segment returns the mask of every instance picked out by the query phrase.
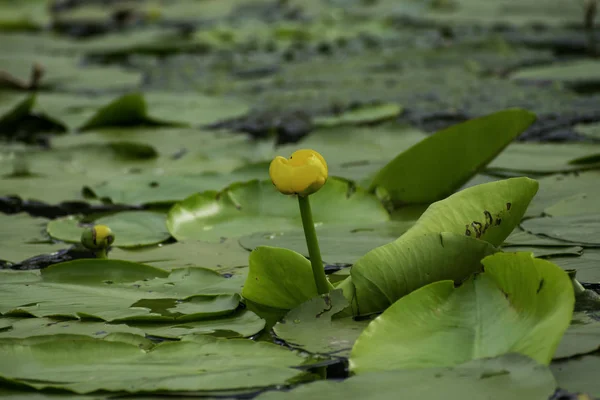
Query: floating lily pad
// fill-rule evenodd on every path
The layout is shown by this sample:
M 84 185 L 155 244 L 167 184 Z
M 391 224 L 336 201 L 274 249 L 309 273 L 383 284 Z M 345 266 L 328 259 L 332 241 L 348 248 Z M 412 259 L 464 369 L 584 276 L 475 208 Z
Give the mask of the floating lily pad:
M 332 264 L 352 264 L 372 249 L 394 241 L 413 225 L 414 221 L 400 222 L 391 222 L 365 225 L 359 228 L 331 227 L 325 227 L 319 230 L 318 239 L 322 257 L 325 262 Z M 303 230 L 291 230 L 277 233 L 255 233 L 240 238 L 238 243 L 248 250 L 252 250 L 260 246 L 282 247 L 293 250 L 308 257 L 309 255 Z
M 552 217 L 565 216 L 571 216 L 588 214 L 600 214 L 600 204 L 592 190 L 590 194 L 586 193 L 580 193 L 571 197 L 566 198 L 549 207 L 544 210 L 544 214 Z
M 229 313 L 235 309 L 239 300 L 237 294 L 241 289 L 243 278 L 234 277 L 227 279 L 210 270 L 198 268 L 190 268 L 175 270 L 170 273 L 157 268 L 124 261 L 89 259 L 57 264 L 42 270 L 36 281 L 10 282 L 0 284 L 2 288 L 0 296 L 0 313 L 25 313 L 40 317 L 52 317 L 61 316 L 69 318 L 88 317 L 110 321 L 129 319 L 151 320 L 160 322 L 198 320 L 217 313 Z
M 540 173 L 544 174 L 575 171 L 580 171 L 600 167 L 600 144 L 563 143 L 559 144 L 539 143 L 513 143 L 506 148 L 497 158 L 488 165 L 487 171 L 495 173 L 501 173 L 504 171 L 513 171 L 523 173 Z M 580 162 L 587 159 L 590 160 L 587 162 Z
M 76 57 L 60 56 L 51 56 L 35 54 L 23 54 L 16 56 L 10 53 L 0 55 L 0 64 L 3 70 L 23 82 L 29 83 L 32 67 L 36 64 L 40 66 L 44 72 L 38 85 L 43 88 L 52 88 L 69 91 L 86 90 L 111 90 L 136 89 L 142 82 L 142 74 L 136 71 L 124 69 L 120 67 L 104 66 L 100 67 L 88 65 L 83 67 L 81 60 Z
M 568 327 L 572 317 L 574 302 L 572 284 L 567 274 L 555 265 L 547 261 L 533 258 L 529 253 L 510 254 L 500 253 L 483 259 L 485 272 L 470 279 L 456 289 L 451 281 L 441 281 L 425 286 L 396 302 L 368 326 L 355 343 L 350 360 L 352 370 L 358 373 L 380 370 L 420 368 L 456 365 L 476 358 L 493 357 L 512 352 L 524 354 L 543 364 L 549 364 L 564 332 Z
M 35 98 L 30 108 L 70 130 L 87 130 L 105 127 L 173 125 L 204 125 L 220 121 L 222 119 L 237 117 L 244 115 L 248 110 L 247 106 L 239 101 L 205 96 L 200 94 L 176 94 L 156 92 L 142 94 L 135 92 L 116 97 L 104 94 L 96 97 L 61 93 L 44 93 Z M 15 103 L 17 98 L 13 96 L 10 102 Z
M 600 62 L 593 60 L 577 60 L 573 61 L 560 63 L 554 63 L 550 65 L 535 66 L 523 68 L 518 70 L 510 76 L 510 79 L 532 81 L 548 81 L 559 82 L 567 85 L 576 87 L 584 85 L 589 85 L 600 84 Z
M 588 245 L 581 243 L 575 243 L 543 236 L 539 236 L 523 230 L 517 227 L 505 240 L 502 247 L 509 248 L 515 246 L 553 247 L 562 247 L 569 248 L 575 246 L 587 247 Z
M 301 222 L 297 199 L 279 193 L 270 181 L 252 181 L 247 183 L 235 184 L 221 192 L 206 192 L 192 196 L 173 206 L 168 215 L 167 225 L 172 235 L 178 240 L 198 239 L 208 241 L 218 241 L 222 238 L 236 238 L 256 232 L 271 232 L 275 233 L 301 227 Z M 310 197 L 314 221 L 318 231 L 321 226 L 337 226 L 359 227 L 361 224 L 388 221 L 390 216 L 376 198 L 357 187 L 354 192 L 348 182 L 330 178 L 321 190 Z
M 132 344 L 93 339 L 82 335 L 80 339 L 53 338 L 40 343 L 22 344 L 17 341 L 4 342 L 0 348 L 0 358 L 6 361 L 0 366 L 0 377 L 38 389 L 53 388 L 82 393 L 101 391 L 117 392 L 122 391 L 134 392 L 165 391 L 206 391 L 268 386 L 283 384 L 303 372 L 289 368 L 303 363 L 303 357 L 280 346 L 244 340 L 228 340 L 205 337 L 187 341 L 162 343 L 147 351 Z M 90 375 L 90 369 L 96 372 Z
M 582 255 L 578 257 L 569 256 L 552 258 L 551 261 L 566 270 L 577 270 L 577 279 L 582 282 L 596 283 L 600 283 L 600 249 L 585 249 Z
M 600 355 L 586 355 L 586 356 L 569 359 L 553 363 L 550 367 L 559 387 L 572 392 L 587 393 L 594 397 L 600 396 L 600 383 L 597 377 L 597 372 L 600 368 Z
M 349 110 L 338 115 L 330 116 L 323 116 L 314 119 L 313 123 L 319 127 L 329 127 L 341 125 L 348 125 L 364 123 L 373 123 L 388 120 L 397 117 L 403 110 L 402 106 L 395 104 L 377 104 Z
M 0 260 L 12 262 L 19 262 L 31 257 L 38 255 L 51 253 L 67 247 L 66 245 L 52 242 L 44 233 L 44 226 L 49 222 L 44 218 L 35 218 L 23 213 L 11 215 L 0 214 L 0 242 L 2 246 L 0 250 Z
M 230 239 L 219 243 L 210 243 L 198 241 L 188 241 L 143 248 L 115 248 L 110 251 L 109 258 L 125 260 L 136 262 L 158 267 L 167 270 L 177 269 L 177 268 L 198 266 L 216 270 L 220 272 L 235 272 L 237 267 L 247 266 L 250 252 L 239 245 L 236 240 Z
M 149 204 L 172 203 L 183 200 L 191 195 L 210 190 L 220 190 L 237 181 L 243 181 L 248 179 L 265 178 L 268 172 L 264 171 L 231 173 L 227 174 L 208 173 L 193 175 L 170 175 L 138 174 L 124 175 L 111 179 L 93 187 L 86 187 L 84 191 L 87 195 L 120 204 Z
M 600 322 L 581 312 L 574 314 L 571 324 L 565 333 L 554 355 L 554 359 L 561 359 L 591 353 L 600 350 Z
M 583 247 L 579 246 L 563 247 L 538 247 L 516 246 L 509 246 L 502 249 L 507 252 L 530 252 L 536 257 L 540 258 L 544 258 L 560 256 L 580 256 L 583 252 Z
M 153 147 L 139 143 L 122 141 L 103 144 L 85 144 L 48 151 L 35 147 L 27 147 L 23 149 L 14 150 L 0 148 L 0 174 L 3 179 L 3 184 L 0 189 L 0 195 L 8 195 L 19 196 L 24 199 L 30 199 L 52 204 L 57 202 L 82 200 L 81 189 L 90 182 L 121 174 L 136 168 L 151 168 L 157 164 L 157 152 Z M 29 175 L 15 176 L 15 163 L 20 163 L 22 169 L 26 169 Z
M 340 290 L 335 290 L 326 295 L 312 298 L 289 312 L 282 321 L 278 322 L 273 328 L 276 335 L 291 345 L 313 353 L 323 353 L 343 357 L 348 357 L 355 341 L 367 325 L 370 320 L 356 321 L 351 317 L 331 319 L 335 314 L 346 308 L 349 304 Z
M 397 400 L 400 392 L 403 397 L 416 399 L 420 398 L 440 400 L 450 398 L 472 398 L 484 394 L 489 400 L 548 398 L 554 393 L 556 384 L 550 370 L 527 357 L 517 354 L 509 354 L 494 358 L 474 360 L 451 368 L 431 368 L 415 370 L 404 370 L 369 372 L 354 376 L 342 381 L 326 380 L 300 386 L 288 392 L 268 392 L 257 397 L 256 400 L 287 400 L 317 398 L 326 398 L 332 400 L 343 400 L 357 398 L 368 400 Z
M 583 243 L 600 246 L 600 214 L 593 214 L 589 215 L 572 215 L 553 217 L 532 218 L 524 221 L 521 225 L 523 229 L 534 234 L 543 235 L 552 238 L 570 242 Z
M 260 332 L 264 327 L 266 322 L 250 311 L 245 310 L 226 316 L 197 321 L 185 322 L 179 322 L 174 324 L 156 323 L 136 324 L 131 322 L 127 324 L 123 323 L 117 324 L 84 320 L 58 320 L 47 318 L 25 318 L 21 319 L 9 318 L 0 318 L 0 338 L 21 338 L 50 335 L 84 335 L 96 338 L 103 338 L 112 333 L 130 333 L 143 336 L 148 335 L 158 338 L 173 339 L 179 339 L 186 335 L 207 334 L 217 334 L 221 337 L 248 337 Z
M 156 244 L 167 240 L 170 236 L 165 224 L 166 218 L 164 214 L 146 211 L 124 211 L 116 214 L 100 218 L 93 222 L 97 225 L 108 225 L 115 234 L 115 240 L 113 245 L 117 247 L 137 247 Z M 47 230 L 48 234 L 56 239 L 72 243 L 80 243 L 82 233 L 91 224 L 81 224 L 79 219 L 75 217 L 70 216 L 53 220 L 48 223 Z
M 49 24 L 51 19 L 47 9 L 48 5 L 46 1 L 42 0 L 32 0 L 27 2 L 15 1 L 6 1 L 0 2 L 0 30 L 5 31 L 35 31 L 43 29 Z

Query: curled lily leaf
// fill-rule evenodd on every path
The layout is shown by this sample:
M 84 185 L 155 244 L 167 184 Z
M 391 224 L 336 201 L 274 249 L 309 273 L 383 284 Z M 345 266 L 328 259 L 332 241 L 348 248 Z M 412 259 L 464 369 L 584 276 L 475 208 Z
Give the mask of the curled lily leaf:
M 291 155 L 289 159 L 279 156 L 274 159 L 270 164 L 269 173 L 272 182 L 281 193 L 289 195 L 295 194 L 304 197 L 316 192 L 326 183 L 328 176 L 328 168 L 324 159 L 318 152 L 308 149 L 303 149 L 295 152 Z
M 96 257 L 101 258 L 106 258 L 106 249 L 115 241 L 115 235 L 109 227 L 105 225 L 97 225 L 87 229 L 81 234 L 81 242 L 87 249 L 95 251 Z

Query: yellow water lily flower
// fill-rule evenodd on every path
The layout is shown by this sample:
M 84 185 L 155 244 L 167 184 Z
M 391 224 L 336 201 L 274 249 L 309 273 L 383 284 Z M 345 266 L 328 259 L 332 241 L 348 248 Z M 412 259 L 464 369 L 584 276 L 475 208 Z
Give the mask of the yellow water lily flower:
M 91 250 L 100 250 L 105 249 L 113 243 L 115 239 L 115 235 L 109 227 L 105 225 L 95 225 L 94 227 L 87 229 L 82 233 L 81 240 L 82 244 L 87 248 Z
M 302 197 L 307 196 L 317 191 L 326 183 L 328 176 L 328 168 L 324 159 L 318 152 L 308 149 L 303 149 L 294 152 L 288 159 L 278 156 L 270 163 L 269 174 L 272 182 L 281 193 L 289 195 L 296 194 Z

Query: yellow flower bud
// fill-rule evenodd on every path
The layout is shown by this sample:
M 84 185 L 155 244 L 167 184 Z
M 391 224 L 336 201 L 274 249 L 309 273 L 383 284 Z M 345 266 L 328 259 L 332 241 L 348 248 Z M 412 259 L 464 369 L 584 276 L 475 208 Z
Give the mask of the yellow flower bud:
M 295 151 L 288 159 L 278 156 L 271 162 L 269 170 L 270 177 L 273 183 L 280 192 L 287 195 L 296 194 L 303 197 L 316 192 L 326 183 L 328 176 L 328 169 L 324 158 L 314 150 L 306 149 Z
M 104 250 L 110 246 L 115 240 L 115 236 L 111 229 L 107 226 L 103 225 L 98 225 L 87 229 L 82 233 L 81 238 L 81 243 L 87 248 L 91 250 Z

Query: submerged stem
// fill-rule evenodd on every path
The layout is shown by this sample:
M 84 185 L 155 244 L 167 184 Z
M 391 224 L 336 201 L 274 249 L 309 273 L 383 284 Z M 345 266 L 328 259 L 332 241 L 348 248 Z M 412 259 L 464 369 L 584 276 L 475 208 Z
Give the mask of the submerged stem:
M 326 277 L 320 251 L 315 228 L 314 226 L 310 204 L 308 196 L 298 196 L 299 206 L 306 240 L 314 278 L 318 292 L 320 295 L 328 293 L 330 290 L 330 286 Z

